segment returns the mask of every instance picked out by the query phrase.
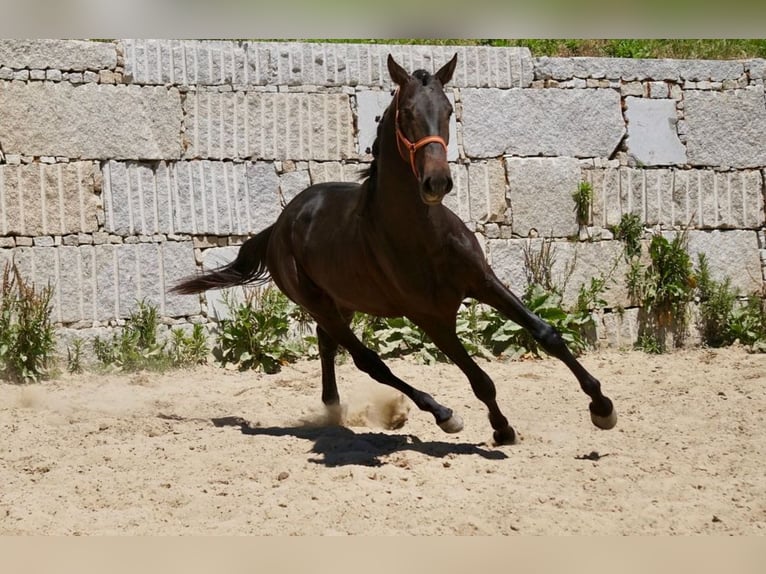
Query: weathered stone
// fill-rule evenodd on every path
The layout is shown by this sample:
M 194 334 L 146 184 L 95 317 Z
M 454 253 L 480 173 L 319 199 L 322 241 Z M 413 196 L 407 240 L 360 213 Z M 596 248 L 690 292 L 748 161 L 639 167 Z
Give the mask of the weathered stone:
M 468 171 L 468 167 L 465 165 L 450 163 L 451 176 L 453 180 L 453 188 L 443 199 L 443 204 L 457 215 L 466 223 L 471 221 L 471 209 Z
M 720 81 L 739 78 L 744 72 L 743 62 L 731 61 L 653 59 L 572 57 L 542 57 L 535 60 L 535 77 L 559 80 L 567 80 L 573 78 L 606 78 L 610 79 L 671 81 L 688 80 L 694 81 L 705 80 Z
M 506 178 L 502 161 L 498 160 L 472 162 L 467 166 L 468 178 L 468 188 L 470 207 L 470 220 L 475 222 L 496 221 L 505 221 L 508 204 L 506 198 Z
M 310 178 L 308 170 L 297 170 L 279 175 L 280 204 L 283 206 L 290 202 L 296 195 L 305 189 L 310 186 Z
M 221 235 L 247 235 L 270 225 L 281 210 L 280 182 L 272 162 L 259 162 L 255 164 L 209 161 L 204 160 L 153 164 L 109 162 L 104 166 L 104 200 L 106 216 L 105 227 L 107 231 L 125 236 L 136 234 L 148 235 L 160 233 L 174 235 L 179 233 Z
M 463 143 L 466 155 L 473 158 L 494 157 L 503 154 L 530 156 L 610 157 L 626 132 L 620 105 L 620 94 L 615 90 L 524 90 L 466 89 L 461 92 L 462 110 Z
M 686 151 L 678 136 L 676 129 L 677 119 L 675 101 L 666 99 L 658 100 L 626 97 L 627 108 L 625 114 L 628 123 L 627 134 L 627 143 L 628 153 L 643 165 L 661 165 L 686 164 Z
M 657 169 L 612 168 L 604 170 L 594 169 L 583 170 L 586 179 L 592 186 L 594 195 L 593 210 L 594 222 L 603 227 L 617 225 L 624 213 L 636 213 L 645 225 L 709 228 L 757 228 L 762 225 L 765 217 L 762 193 L 762 174 L 755 170 L 732 172 L 719 172 L 701 169 Z
M 280 160 L 335 160 L 355 157 L 353 122 L 349 98 L 344 94 L 324 94 L 229 92 L 224 93 L 204 91 L 190 94 L 184 102 L 187 144 L 185 158 L 213 158 L 217 159 L 251 157 Z
M 600 295 L 608 307 L 626 306 L 630 305 L 625 280 L 628 265 L 623 255 L 623 244 L 617 241 L 581 242 L 555 241 L 550 245 L 551 260 L 550 271 L 553 284 L 559 289 L 563 289 L 562 304 L 568 309 L 575 305 L 581 287 L 590 285 L 591 278 L 602 278 L 606 280 L 605 289 Z M 530 239 L 488 240 L 490 264 L 500 280 L 513 291 L 520 295 L 528 285 L 528 270 L 525 263 L 525 252 L 533 257 L 541 254 L 544 238 Z
M 631 304 L 626 285 L 628 266 L 624 256 L 624 245 L 619 241 L 573 242 L 556 241 L 553 245 L 553 254 L 554 262 L 551 269 L 552 276 L 557 278 L 558 286 L 563 288 L 562 304 L 569 309 L 576 304 L 579 292 L 582 287 L 589 287 L 592 278 L 602 278 L 606 280 L 605 288 L 600 296 L 606 303 L 606 307 L 626 307 Z
M 127 317 L 138 301 L 143 299 L 156 305 L 161 316 L 178 316 L 199 313 L 199 297 L 168 294 L 168 289 L 178 280 L 195 272 L 192 242 L 167 242 L 156 244 L 38 247 L 33 248 L 21 247 L 9 250 L 23 275 L 28 280 L 39 286 L 50 284 L 54 289 L 52 301 L 52 319 L 57 322 L 69 323 L 77 321 L 103 321 Z
M 597 337 L 601 346 L 620 349 L 623 348 L 632 348 L 639 338 L 640 326 L 639 318 L 640 312 L 639 308 L 635 307 L 625 309 L 619 312 L 604 313 L 596 323 Z
M 54 68 L 60 70 L 96 70 L 115 67 L 117 57 L 115 44 L 106 42 L 98 42 L 71 40 L 56 40 L 48 39 L 20 40 L 2 39 L 0 43 L 0 64 L 13 68 L 30 68 L 43 69 Z
M 746 66 L 748 70 L 751 80 L 761 79 L 762 80 L 766 79 L 766 59 L 754 59 L 747 62 Z
M 704 253 L 709 265 L 711 276 L 714 280 L 722 281 L 727 275 L 730 279 L 732 288 L 739 289 L 742 294 L 759 293 L 763 290 L 763 278 L 759 256 L 757 235 L 755 231 L 739 230 L 730 230 L 724 231 L 714 230 L 712 231 L 688 231 L 688 251 L 692 259 L 696 263 L 699 253 Z
M 310 161 L 309 168 L 310 179 L 312 184 L 331 182 L 359 182 L 363 180 L 365 170 L 369 168 L 369 164 L 355 163 L 329 162 L 320 162 Z
M 100 202 L 94 192 L 94 165 L 90 162 L 72 162 L 65 164 L 42 164 L 0 165 L 0 233 L 5 234 L 16 234 L 37 236 L 51 234 L 61 235 L 82 231 L 94 231 L 98 228 L 96 215 Z
M 273 224 L 279 216 L 283 208 L 279 193 L 279 179 L 272 164 L 265 162 L 247 164 L 246 171 L 249 197 L 256 207 L 250 211 L 249 215 L 252 222 L 250 232 L 253 233 L 261 230 Z
M 143 84 L 217 85 L 346 86 L 392 86 L 385 63 L 389 51 L 410 73 L 419 67 L 433 73 L 457 53 L 459 62 L 451 85 L 480 87 L 487 86 L 503 88 L 527 86 L 532 82 L 532 61 L 528 48 L 505 48 L 474 46 L 398 45 L 281 42 L 262 42 L 244 43 L 229 41 L 149 40 L 123 40 L 126 74 L 133 82 Z
M 734 92 L 718 92 L 686 91 L 685 96 L 685 118 L 687 126 L 687 151 L 689 162 L 694 165 L 719 166 L 727 166 L 743 168 L 766 165 L 766 147 L 763 143 L 763 135 L 766 131 L 766 104 L 763 87 L 753 87 Z
M 577 234 L 578 226 L 572 194 L 576 191 L 581 180 L 580 162 L 572 158 L 507 158 L 506 163 L 514 233 L 526 237 L 533 228 L 541 236 L 567 237 Z
M 181 154 L 180 130 L 182 116 L 179 92 L 174 89 L 88 84 L 77 87 L 64 83 L 55 84 L 45 82 L 25 84 L 0 82 L 0 140 L 7 152 L 36 156 L 47 155 L 89 159 L 143 158 L 148 159 L 175 158 Z

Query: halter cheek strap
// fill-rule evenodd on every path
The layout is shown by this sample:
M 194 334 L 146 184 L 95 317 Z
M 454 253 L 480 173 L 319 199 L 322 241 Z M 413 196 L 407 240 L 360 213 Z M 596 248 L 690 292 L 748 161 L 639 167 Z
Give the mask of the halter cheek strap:
M 419 180 L 420 178 L 415 161 L 417 151 L 426 145 L 432 143 L 437 143 L 441 145 L 447 154 L 447 145 L 445 141 L 442 137 L 435 135 L 427 136 L 414 142 L 409 141 L 400 128 L 399 119 L 399 108 L 398 104 L 399 94 L 399 89 L 397 89 L 395 100 L 396 109 L 395 118 L 395 129 L 396 133 L 397 147 L 401 157 L 409 163 L 415 177 Z

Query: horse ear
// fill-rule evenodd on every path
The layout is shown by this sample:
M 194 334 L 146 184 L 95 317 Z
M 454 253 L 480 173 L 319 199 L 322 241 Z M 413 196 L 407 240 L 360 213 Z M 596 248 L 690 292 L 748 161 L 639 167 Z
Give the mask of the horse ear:
M 457 54 L 456 52 L 452 59 L 443 66 L 435 75 L 440 81 L 444 86 L 451 80 L 456 67 L 457 59 Z
M 392 79 L 396 84 L 401 86 L 407 82 L 409 78 L 409 74 L 394 60 L 390 53 L 388 56 L 387 62 L 389 73 Z

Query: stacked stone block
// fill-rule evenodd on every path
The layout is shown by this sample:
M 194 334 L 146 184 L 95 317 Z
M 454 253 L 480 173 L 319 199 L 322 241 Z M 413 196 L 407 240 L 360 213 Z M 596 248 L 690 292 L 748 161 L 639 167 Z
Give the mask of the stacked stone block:
M 219 294 L 174 297 L 166 291 L 179 278 L 232 259 L 243 240 L 274 222 L 286 203 L 308 185 L 329 181 L 359 181 L 371 158 L 370 149 L 393 89 L 385 64 L 389 52 L 406 68 L 435 71 L 457 52 L 458 64 L 447 94 L 455 108 L 447 151 L 455 184 L 445 201 L 475 232 L 499 276 L 519 293 L 525 288 L 524 249 L 537 248 L 544 237 L 554 242 L 556 257 L 552 274 L 563 282 L 565 302 L 574 303 L 579 287 L 598 275 L 610 275 L 599 335 L 605 344 L 626 345 L 636 339 L 639 309 L 631 307 L 624 283 L 626 265 L 612 231 L 624 213 L 638 214 L 647 232 L 671 233 L 687 227 L 691 254 L 706 253 L 715 277 L 729 276 L 742 293 L 763 292 L 766 257 L 764 198 L 766 109 L 763 60 L 721 62 L 579 58 L 532 58 L 525 48 L 128 39 L 109 42 L 0 39 L 0 265 L 12 259 L 33 282 L 54 285 L 54 319 L 64 328 L 96 332 L 121 323 L 142 298 L 157 305 L 165 323 L 212 322 L 226 313 Z M 591 185 L 595 197 L 585 226 L 577 222 L 572 194 L 583 181 Z

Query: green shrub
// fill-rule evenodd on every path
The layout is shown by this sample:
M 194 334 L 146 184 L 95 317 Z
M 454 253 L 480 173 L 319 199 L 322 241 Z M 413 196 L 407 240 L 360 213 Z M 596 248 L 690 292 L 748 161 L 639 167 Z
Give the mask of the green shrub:
M 271 373 L 277 373 L 283 365 L 297 360 L 312 344 L 315 340 L 308 337 L 301 339 L 289 336 L 293 325 L 306 316 L 301 313 L 300 309 L 277 289 L 270 286 L 264 289 L 248 291 L 244 302 L 236 303 L 228 293 L 224 293 L 224 303 L 230 312 L 230 318 L 219 321 L 219 334 L 217 344 L 213 350 L 214 357 L 223 364 L 237 364 L 241 370 L 253 369 Z
M 0 297 L 0 376 L 19 382 L 36 381 L 45 376 L 50 366 L 55 346 L 54 337 L 54 328 L 51 321 L 51 303 L 53 288 L 49 285 L 40 290 L 24 280 L 15 265 L 8 264 L 4 267 Z
M 697 276 L 697 290 L 700 302 L 700 330 L 703 341 L 713 347 L 727 346 L 737 341 L 745 345 L 752 345 L 760 350 L 766 348 L 766 314 L 762 299 L 752 295 L 740 301 L 738 290 L 732 288 L 730 278 L 726 276 L 722 282 L 713 281 L 705 255 L 701 253 L 698 257 Z

